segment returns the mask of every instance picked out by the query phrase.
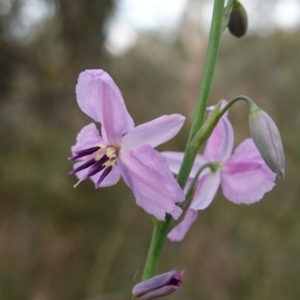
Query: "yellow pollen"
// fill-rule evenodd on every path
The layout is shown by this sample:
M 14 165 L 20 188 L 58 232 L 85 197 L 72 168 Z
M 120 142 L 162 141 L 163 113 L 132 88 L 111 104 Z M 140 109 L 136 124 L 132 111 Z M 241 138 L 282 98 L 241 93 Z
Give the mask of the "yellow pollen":
M 96 157 L 95 155 L 95 160 L 98 161 L 101 159 L 102 155 L 100 152 L 97 152 Z
M 115 152 L 116 152 L 116 149 L 112 147 L 108 147 L 110 148 L 107 148 L 106 152 L 106 156 L 111 159 L 112 158 L 116 158 L 116 156 L 117 156 Z
M 115 160 L 111 160 L 113 161 L 107 161 L 107 162 L 103 164 L 103 166 L 107 167 L 111 167 L 109 166 L 114 167 L 115 165 Z

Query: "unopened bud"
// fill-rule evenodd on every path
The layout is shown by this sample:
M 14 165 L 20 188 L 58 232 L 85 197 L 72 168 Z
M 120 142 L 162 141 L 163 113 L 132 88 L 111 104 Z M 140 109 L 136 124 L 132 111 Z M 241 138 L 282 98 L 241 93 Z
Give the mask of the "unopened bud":
M 155 276 L 145 281 L 138 283 L 133 289 L 132 294 L 139 300 L 148 300 L 159 297 L 166 296 L 173 293 L 179 288 L 182 281 L 182 277 L 184 270 L 176 274 L 176 270 L 172 270 L 172 271 Z
M 271 170 L 274 172 L 282 179 L 284 178 L 285 168 L 285 159 L 283 147 L 281 137 L 278 129 L 275 123 L 269 115 L 264 111 L 258 107 L 253 103 L 250 108 L 249 122 L 250 130 L 251 135 L 255 144 L 264 160 Z
M 246 11 L 243 6 L 239 1 L 234 1 L 228 24 L 228 28 L 232 35 L 233 35 L 237 37 L 241 37 L 245 35 L 247 31 L 248 20 Z

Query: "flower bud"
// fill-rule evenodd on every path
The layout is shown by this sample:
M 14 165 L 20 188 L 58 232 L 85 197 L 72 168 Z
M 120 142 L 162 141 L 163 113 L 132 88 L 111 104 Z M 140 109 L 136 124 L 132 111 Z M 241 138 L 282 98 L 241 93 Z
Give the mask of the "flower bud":
M 245 35 L 247 30 L 247 23 L 248 23 L 246 10 L 244 8 L 242 4 L 238 1 L 234 1 L 228 24 L 228 28 L 232 35 L 236 36 L 237 37 L 241 37 Z
M 145 281 L 139 283 L 134 287 L 132 292 L 135 297 L 139 300 L 147 300 L 168 295 L 171 294 L 177 290 L 182 282 L 182 277 L 184 270 L 176 274 L 176 270 L 172 270 L 172 271 L 155 276 Z
M 275 123 L 269 115 L 264 111 L 258 107 L 254 104 L 251 104 L 250 111 L 249 120 L 250 132 L 253 140 L 261 155 L 268 166 L 274 172 L 282 179 L 284 178 L 285 166 L 285 158 L 281 139 L 279 131 Z

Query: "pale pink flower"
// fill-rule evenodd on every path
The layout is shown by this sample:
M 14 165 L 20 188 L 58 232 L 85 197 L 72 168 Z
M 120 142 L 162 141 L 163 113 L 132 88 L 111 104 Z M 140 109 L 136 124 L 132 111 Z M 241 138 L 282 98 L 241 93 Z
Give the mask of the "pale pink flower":
M 175 136 L 183 125 L 185 118 L 178 114 L 160 117 L 154 120 L 136 127 L 126 108 L 121 92 L 110 76 L 102 70 L 86 70 L 79 75 L 76 91 L 78 106 L 95 121 L 101 123 L 101 137 L 94 123 L 88 125 L 82 128 L 77 137 L 77 142 L 72 148 L 72 160 L 79 160 L 70 174 L 75 174 L 80 179 L 78 183 L 88 178 L 92 179 L 97 187 L 104 187 L 116 184 L 122 176 L 127 185 L 132 189 L 136 199 L 136 203 L 148 213 L 153 215 L 160 220 L 164 220 L 166 212 L 176 219 L 180 216 L 182 211 L 175 203 L 183 201 L 184 197 L 183 192 L 177 183 L 164 158 L 153 148 L 169 140 Z
M 201 166 L 205 163 L 212 162 L 216 164 L 217 170 L 214 172 L 207 168 L 202 172 L 199 178 L 192 202 L 182 222 L 178 225 L 169 233 L 168 238 L 173 241 L 181 241 L 193 223 L 197 218 L 198 214 L 198 210 L 202 210 L 208 207 L 214 198 L 221 184 L 221 186 L 224 196 L 230 201 L 237 204 L 251 204 L 260 200 L 266 192 L 272 190 L 276 176 L 265 163 L 256 147 L 251 139 L 247 139 L 240 144 L 232 154 L 234 139 L 233 128 L 225 114 L 220 120 L 206 144 L 203 156 L 199 154 L 197 155 L 187 186 L 191 183 L 192 179 Z M 167 160 L 172 171 L 177 175 L 183 158 L 183 153 L 175 152 L 163 152 L 162 154 Z

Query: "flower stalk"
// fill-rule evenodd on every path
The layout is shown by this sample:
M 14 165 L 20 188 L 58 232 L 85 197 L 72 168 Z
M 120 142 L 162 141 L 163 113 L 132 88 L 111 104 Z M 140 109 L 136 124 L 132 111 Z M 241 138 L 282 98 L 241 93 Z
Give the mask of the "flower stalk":
M 212 20 L 209 37 L 208 46 L 205 62 L 202 80 L 196 106 L 193 120 L 186 148 L 185 154 L 182 165 L 177 180 L 182 189 L 185 185 L 191 170 L 198 150 L 196 147 L 191 147 L 191 142 L 195 135 L 200 129 L 202 127 L 207 105 L 209 95 L 211 87 L 213 75 L 216 63 L 219 45 L 220 40 L 222 32 L 222 23 L 224 7 L 224 0 L 215 0 L 214 4 Z
M 212 20 L 209 37 L 208 47 L 206 56 L 204 70 L 199 95 L 197 101 L 193 120 L 186 148 L 185 154 L 181 168 L 177 178 L 179 185 L 184 188 L 190 173 L 197 154 L 198 149 L 196 147 L 192 147 L 191 142 L 196 134 L 200 129 L 202 127 L 205 114 L 215 66 L 216 62 L 220 39 L 222 32 L 222 23 L 224 8 L 224 4 L 225 0 L 215 0 L 214 4 Z M 145 280 L 154 276 L 157 268 L 163 245 L 169 230 L 172 219 L 171 215 L 167 215 L 165 222 L 157 221 L 154 222 L 154 228 L 151 242 L 146 261 L 142 278 Z

